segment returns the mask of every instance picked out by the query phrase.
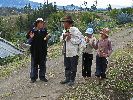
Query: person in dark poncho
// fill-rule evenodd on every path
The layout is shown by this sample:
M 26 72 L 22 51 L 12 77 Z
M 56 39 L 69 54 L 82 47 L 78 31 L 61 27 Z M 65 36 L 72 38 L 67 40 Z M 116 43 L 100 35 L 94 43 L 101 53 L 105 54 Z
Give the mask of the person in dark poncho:
M 35 23 L 35 27 L 31 30 L 28 32 L 27 37 L 28 40 L 30 45 L 31 45 L 30 49 L 31 55 L 31 70 L 30 74 L 31 82 L 33 83 L 37 80 L 38 76 L 38 66 L 39 68 L 39 76 L 40 80 L 45 81 L 43 82 L 47 82 L 48 81 L 45 76 L 46 70 L 46 63 L 47 49 L 47 45 L 49 37 L 48 32 L 47 34 L 47 29 L 45 27 L 45 23 L 42 18 L 38 18 Z

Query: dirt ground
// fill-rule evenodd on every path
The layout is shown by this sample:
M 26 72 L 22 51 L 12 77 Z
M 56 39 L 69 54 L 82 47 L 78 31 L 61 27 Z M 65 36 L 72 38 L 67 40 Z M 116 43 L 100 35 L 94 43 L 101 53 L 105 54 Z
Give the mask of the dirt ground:
M 58 58 L 50 60 L 47 61 L 47 74 L 48 82 L 46 83 L 39 80 L 38 79 L 36 83 L 30 83 L 29 73 L 30 71 L 30 61 L 27 65 L 27 67 L 17 71 L 14 71 L 12 75 L 9 77 L 5 79 L 1 79 L 0 82 L 0 100 L 57 100 L 58 97 L 64 92 L 70 88 L 74 88 L 78 83 L 84 82 L 84 80 L 81 75 L 81 61 L 79 60 L 78 70 L 76 79 L 76 83 L 74 87 L 70 87 L 66 85 L 62 85 L 61 86 L 60 81 L 64 79 L 64 73 L 63 58 L 62 56 L 58 57 Z M 133 41 L 133 28 L 121 28 L 123 29 L 119 29 L 119 31 L 115 33 L 110 37 L 112 42 L 113 48 L 114 51 L 118 49 L 119 48 L 123 48 L 123 46 L 127 44 L 128 41 Z M 92 73 L 94 76 L 95 68 L 95 57 L 94 59 L 92 69 Z

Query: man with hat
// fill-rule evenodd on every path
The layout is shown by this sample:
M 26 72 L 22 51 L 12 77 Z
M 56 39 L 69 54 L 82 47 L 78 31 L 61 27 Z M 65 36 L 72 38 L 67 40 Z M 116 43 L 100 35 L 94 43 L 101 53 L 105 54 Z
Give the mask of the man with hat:
M 95 75 L 96 75 L 99 81 L 100 77 L 101 79 L 105 79 L 106 77 L 106 72 L 108 61 L 107 62 L 107 57 L 109 57 L 111 55 L 112 51 L 112 47 L 111 42 L 109 38 L 109 34 L 110 30 L 107 28 L 103 28 L 100 32 L 101 37 L 97 42 L 95 48 L 97 50 L 96 63 L 96 71 Z
M 49 36 L 47 32 L 47 29 L 45 27 L 45 23 L 42 18 L 38 18 L 35 23 L 35 27 L 31 30 L 29 32 L 27 35 L 28 40 L 29 39 L 31 47 L 30 46 L 31 58 L 31 70 L 30 74 L 31 82 L 33 83 L 37 80 L 38 76 L 38 68 L 39 70 L 39 76 L 40 80 L 45 81 L 43 82 L 47 82 L 48 81 L 45 76 L 46 70 L 46 63 L 47 49 L 47 45 Z
M 85 38 L 86 43 L 86 47 L 83 51 L 82 60 L 82 76 L 83 76 L 85 80 L 89 79 L 90 76 L 91 78 L 91 69 L 93 57 L 93 50 L 94 52 L 93 48 L 94 50 L 93 44 L 96 44 L 96 39 L 93 35 L 93 29 L 92 28 L 88 28 L 85 33 L 86 33 L 87 36 Z
M 81 39 L 80 39 L 82 35 L 82 34 L 79 30 L 78 28 L 74 27 L 73 26 L 74 21 L 73 21 L 71 16 L 65 16 L 61 22 L 63 22 L 64 30 L 61 37 L 61 40 L 63 40 L 65 44 L 64 49 L 64 58 L 65 74 L 65 80 L 60 82 L 62 83 L 60 84 L 68 84 L 70 86 L 74 85 L 76 75 L 78 62 L 78 54 L 79 44 L 81 43 Z

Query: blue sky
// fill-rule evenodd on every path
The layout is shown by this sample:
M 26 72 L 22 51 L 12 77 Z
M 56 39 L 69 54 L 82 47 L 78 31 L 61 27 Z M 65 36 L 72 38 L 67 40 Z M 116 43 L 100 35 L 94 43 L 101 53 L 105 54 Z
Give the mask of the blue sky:
M 108 4 L 111 4 L 113 8 L 115 8 L 118 7 L 116 8 L 123 7 L 128 7 L 132 5 L 133 4 L 133 0 L 97 0 L 98 2 L 98 8 L 106 8 Z M 72 4 L 80 6 L 82 6 L 80 5 L 84 6 L 82 5 L 84 1 L 88 2 L 88 7 L 89 7 L 93 4 L 95 0 L 49 0 L 49 2 L 57 2 L 57 5 L 63 5 L 63 6 Z M 47 0 L 29 0 L 31 1 L 40 2 L 38 3 L 43 3 Z

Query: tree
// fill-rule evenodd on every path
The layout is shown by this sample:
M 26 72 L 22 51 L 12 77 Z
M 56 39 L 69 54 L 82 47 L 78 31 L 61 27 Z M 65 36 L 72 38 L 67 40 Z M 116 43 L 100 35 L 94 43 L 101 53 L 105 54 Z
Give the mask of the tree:
M 71 4 L 72 9 L 74 12 L 75 8 L 74 4 Z
M 66 10 L 64 5 L 63 8 L 63 12 L 67 11 Z
M 87 7 L 87 3 L 88 2 L 84 1 L 85 10 L 89 9 Z
M 109 10 L 107 11 L 111 11 L 112 9 L 112 8 L 111 4 L 109 4 L 107 9 Z
M 97 1 L 97 0 L 95 2 L 94 0 L 96 7 L 98 2 Z
M 57 6 L 55 1 L 54 4 L 54 10 L 57 11 Z
M 94 3 L 92 7 L 91 5 L 91 9 L 94 11 L 98 9 L 97 8 L 95 4 Z

